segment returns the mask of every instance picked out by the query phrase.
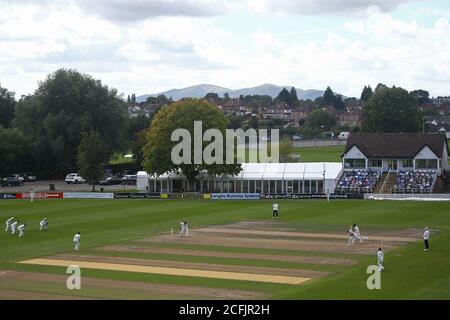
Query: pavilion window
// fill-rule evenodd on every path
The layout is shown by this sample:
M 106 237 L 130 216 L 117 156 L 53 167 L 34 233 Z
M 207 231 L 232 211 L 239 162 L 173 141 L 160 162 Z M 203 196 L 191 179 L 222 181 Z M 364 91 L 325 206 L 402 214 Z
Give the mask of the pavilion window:
M 255 182 L 254 180 L 250 180 L 249 183 L 250 184 L 249 191 L 251 193 L 255 193 Z

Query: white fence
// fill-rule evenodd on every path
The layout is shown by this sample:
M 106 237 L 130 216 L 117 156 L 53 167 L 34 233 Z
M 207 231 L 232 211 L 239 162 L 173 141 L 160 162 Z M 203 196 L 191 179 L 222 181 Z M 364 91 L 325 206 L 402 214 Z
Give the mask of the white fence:
M 345 146 L 347 141 L 346 139 L 341 139 L 336 138 L 332 139 L 311 139 L 299 140 L 293 141 L 293 146 L 296 147 L 315 147 L 334 146 L 341 146 L 339 145 Z
M 422 201 L 450 201 L 450 194 L 438 194 L 428 193 L 426 194 L 365 194 L 363 199 L 380 200 L 401 200 Z

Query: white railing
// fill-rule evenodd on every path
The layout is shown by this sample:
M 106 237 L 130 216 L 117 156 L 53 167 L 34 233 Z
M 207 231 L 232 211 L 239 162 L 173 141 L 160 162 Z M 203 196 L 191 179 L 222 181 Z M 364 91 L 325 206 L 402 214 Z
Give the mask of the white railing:
M 365 194 L 363 199 L 378 200 L 404 200 L 427 201 L 450 201 L 450 194 L 435 194 L 431 193 L 419 194 L 407 194 L 409 193 L 401 194 L 403 193 L 395 194 L 383 194 Z
M 380 193 L 383 193 L 384 189 L 386 185 L 386 183 L 388 180 L 389 176 L 391 172 L 391 170 L 390 168 L 386 176 L 380 189 Z

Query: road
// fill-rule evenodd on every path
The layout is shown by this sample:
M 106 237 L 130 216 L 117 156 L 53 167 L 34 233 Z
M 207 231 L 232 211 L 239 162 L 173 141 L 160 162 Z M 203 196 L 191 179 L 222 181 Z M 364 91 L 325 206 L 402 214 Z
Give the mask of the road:
M 32 190 L 39 191 L 43 192 L 50 191 L 50 184 L 55 184 L 55 192 L 88 192 L 92 190 L 92 186 L 88 184 L 68 184 L 61 180 L 42 180 L 44 181 L 29 182 L 25 182 L 23 187 L 0 187 L 0 193 L 17 193 L 28 192 Z M 122 185 L 102 186 L 96 185 L 96 191 L 100 191 L 100 188 L 103 188 L 105 192 L 118 192 L 132 190 L 136 190 L 136 185 Z

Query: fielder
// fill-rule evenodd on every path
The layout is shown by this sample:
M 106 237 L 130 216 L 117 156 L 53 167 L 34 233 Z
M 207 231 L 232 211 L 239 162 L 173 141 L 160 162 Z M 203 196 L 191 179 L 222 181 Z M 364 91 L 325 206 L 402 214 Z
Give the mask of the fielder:
M 278 207 L 279 207 L 278 203 L 275 201 L 272 206 L 273 214 L 273 218 L 277 217 L 275 218 L 279 219 Z
M 10 225 L 11 229 L 11 233 L 14 235 L 16 233 L 16 229 L 19 223 L 19 221 L 16 221 L 14 222 Z
M 377 257 L 378 261 L 377 260 L 378 267 L 378 271 L 380 272 L 384 270 L 384 268 L 382 264 L 383 264 L 384 258 L 384 253 L 381 248 L 379 248 L 377 253 Z
M 20 225 L 17 228 L 19 232 L 19 237 L 23 237 L 24 235 L 25 228 L 26 224 L 24 223 Z
M 74 245 L 74 249 L 75 251 L 79 251 L 80 245 L 80 240 L 81 236 L 79 231 L 78 234 L 77 232 L 73 238 Z
M 30 193 L 30 201 L 33 202 L 34 202 L 35 196 L 35 192 L 33 188 Z
M 48 220 L 49 219 L 45 218 L 41 221 L 40 222 L 40 231 L 45 230 L 49 229 L 48 228 Z
M 428 227 L 426 227 L 425 226 L 423 235 L 424 243 L 424 247 L 425 245 L 424 251 L 429 251 L 429 245 L 430 231 Z
M 14 217 L 9 218 L 7 221 L 6 219 L 5 226 L 5 232 L 8 232 L 12 223 L 14 219 Z
M 189 236 L 189 233 L 188 224 L 185 220 L 184 222 L 180 222 L 181 230 L 179 235 L 180 237 L 184 235 L 187 236 Z

